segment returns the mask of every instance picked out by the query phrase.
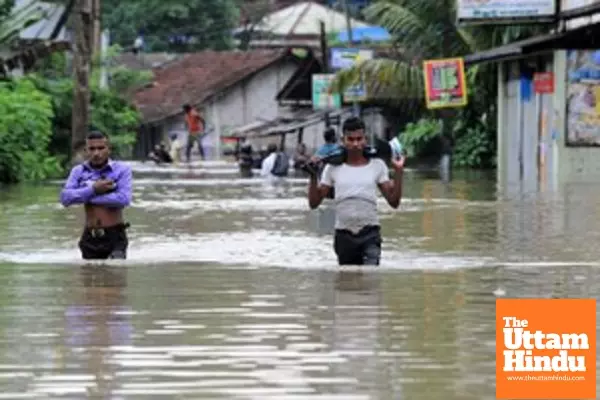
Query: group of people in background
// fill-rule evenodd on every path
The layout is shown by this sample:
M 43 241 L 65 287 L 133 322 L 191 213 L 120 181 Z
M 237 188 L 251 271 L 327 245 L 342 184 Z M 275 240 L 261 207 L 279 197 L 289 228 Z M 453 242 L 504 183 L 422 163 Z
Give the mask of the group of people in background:
M 304 143 L 299 143 L 292 156 L 291 163 L 287 153 L 273 142 L 265 148 L 255 150 L 250 142 L 242 138 L 238 143 L 234 152 L 235 158 L 239 166 L 241 176 L 247 178 L 256 174 L 252 171 L 259 171 L 260 176 L 267 179 L 275 179 L 288 176 L 290 168 L 294 170 L 296 175 L 305 175 L 304 166 L 312 159 L 321 158 L 342 146 L 334 128 L 328 127 L 324 133 L 324 144 L 317 149 L 313 154 L 309 154 L 307 147 Z M 206 153 L 202 143 L 207 134 L 207 124 L 200 112 L 189 104 L 184 104 L 183 108 L 187 133 L 187 139 L 182 140 L 176 133 L 171 134 L 169 144 L 162 142 L 154 147 L 153 151 L 149 153 L 148 158 L 158 164 L 179 164 L 185 155 L 185 162 L 190 163 L 193 147 L 197 145 L 199 155 L 203 161 L 206 157 Z M 452 147 L 451 138 L 441 135 L 442 144 L 441 148 L 442 156 L 440 160 L 440 175 L 444 181 L 450 181 L 450 171 Z M 399 143 L 396 136 L 387 128 L 384 136 L 393 145 L 394 138 Z

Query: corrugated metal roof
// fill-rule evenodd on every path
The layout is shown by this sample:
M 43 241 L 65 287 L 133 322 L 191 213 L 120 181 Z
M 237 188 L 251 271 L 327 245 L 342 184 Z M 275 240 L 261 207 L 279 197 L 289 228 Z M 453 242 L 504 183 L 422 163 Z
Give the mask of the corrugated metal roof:
M 312 2 L 302 2 L 280 10 L 265 16 L 261 22 L 254 29 L 255 33 L 257 31 L 267 32 L 278 36 L 307 35 L 320 35 L 320 22 L 324 21 L 327 33 L 332 33 L 341 31 L 346 29 L 346 18 L 344 14 L 320 4 Z M 365 28 L 373 26 L 351 18 L 351 26 Z M 240 27 L 235 31 L 243 31 L 245 27 Z
M 65 7 L 59 4 L 43 2 L 34 2 L 37 8 L 42 10 L 45 16 L 44 18 L 22 30 L 18 36 L 22 39 L 40 39 L 45 40 L 49 39 L 61 16 L 65 9 Z M 17 0 L 15 4 L 15 10 L 26 7 L 33 1 L 29 0 Z M 58 40 L 64 40 L 64 29 L 57 39 Z

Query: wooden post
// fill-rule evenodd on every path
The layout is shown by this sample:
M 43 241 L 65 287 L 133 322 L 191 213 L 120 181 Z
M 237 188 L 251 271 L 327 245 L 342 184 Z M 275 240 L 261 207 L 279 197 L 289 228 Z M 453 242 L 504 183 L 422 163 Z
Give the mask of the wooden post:
M 102 40 L 101 17 L 101 0 L 93 0 L 92 10 L 93 38 L 93 43 L 92 52 L 93 56 L 101 56 L 102 46 Z
M 90 118 L 90 97 L 89 78 L 91 66 L 91 55 L 93 44 L 92 0 L 76 0 L 74 11 L 75 42 L 73 50 L 74 54 L 73 63 L 74 73 L 74 81 L 72 115 L 72 136 L 71 145 L 72 149 L 71 158 L 74 163 L 79 161 L 83 158 L 84 142 L 87 135 Z
M 329 73 L 329 66 L 328 51 L 326 31 L 325 24 L 323 21 L 320 21 L 320 47 L 322 59 L 323 73 Z M 331 125 L 329 115 L 327 111 L 324 114 L 324 118 L 325 126 L 328 127 Z

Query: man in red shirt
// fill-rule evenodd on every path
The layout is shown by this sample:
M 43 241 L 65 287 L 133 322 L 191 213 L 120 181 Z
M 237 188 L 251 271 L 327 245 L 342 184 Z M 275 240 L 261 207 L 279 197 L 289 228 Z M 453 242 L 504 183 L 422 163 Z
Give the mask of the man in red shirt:
M 205 121 L 195 108 L 188 104 L 186 104 L 182 107 L 185 113 L 185 118 L 188 131 L 188 137 L 186 149 L 186 159 L 189 164 L 190 161 L 191 151 L 195 142 L 197 142 L 201 158 L 204 160 L 205 157 L 202 145 L 202 141 L 205 131 Z

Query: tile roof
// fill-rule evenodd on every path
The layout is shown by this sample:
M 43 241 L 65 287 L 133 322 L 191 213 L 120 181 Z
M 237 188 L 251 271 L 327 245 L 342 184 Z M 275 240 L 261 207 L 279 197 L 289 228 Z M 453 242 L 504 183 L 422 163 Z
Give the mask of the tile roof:
M 159 67 L 182 58 L 183 55 L 167 53 L 143 53 L 143 52 L 136 54 L 130 52 L 126 52 L 116 56 L 113 62 L 114 64 L 125 67 L 132 70 L 148 70 Z
M 211 50 L 186 54 L 180 59 L 154 69 L 154 81 L 152 85 L 135 93 L 133 101 L 143 115 L 143 121 L 147 123 L 159 121 L 182 112 L 182 105 L 186 103 L 193 104 L 199 104 L 215 94 L 284 58 L 289 52 L 281 50 L 224 51 L 218 52 Z

